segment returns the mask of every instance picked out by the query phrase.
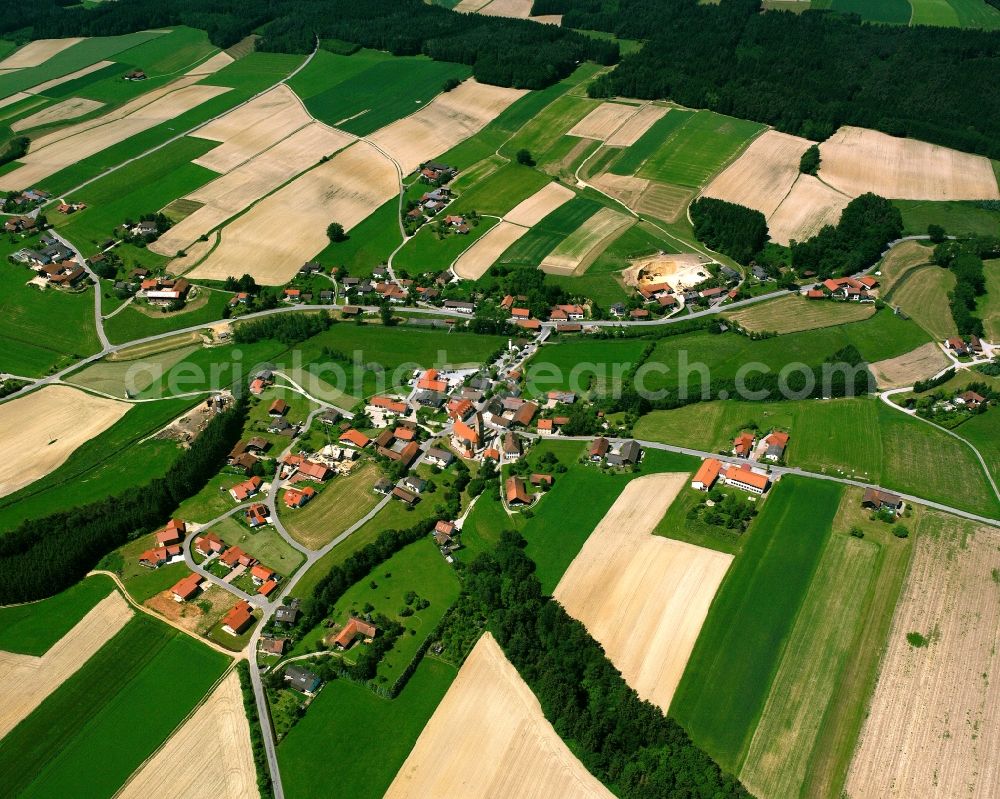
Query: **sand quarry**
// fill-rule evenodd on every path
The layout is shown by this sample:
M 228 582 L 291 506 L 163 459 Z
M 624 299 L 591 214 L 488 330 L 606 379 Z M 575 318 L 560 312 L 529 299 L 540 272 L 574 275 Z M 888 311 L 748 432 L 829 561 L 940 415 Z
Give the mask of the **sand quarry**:
M 636 222 L 635 218 L 624 214 L 610 208 L 602 208 L 579 227 L 544 257 L 540 266 L 541 270 L 551 274 L 570 275 L 583 274 L 608 244 Z
M 481 237 L 456 260 L 453 268 L 456 275 L 468 279 L 479 279 L 507 249 L 550 213 L 575 196 L 574 191 L 559 183 L 551 182 L 521 202 L 503 216 L 503 220 Z
M 916 381 L 926 379 L 936 374 L 950 365 L 950 360 L 936 342 L 930 342 L 912 351 L 896 357 L 872 363 L 869 366 L 876 379 L 879 388 L 886 389 L 910 386 Z
M 610 799 L 613 795 L 579 763 L 543 715 L 539 702 L 488 632 L 476 644 L 385 795 L 385 799 L 484 799 L 496 797 L 507 799 L 554 797 L 561 799 Z
M 0 739 L 26 717 L 66 680 L 71 676 L 131 619 L 133 613 L 126 601 L 117 591 L 113 591 L 88 612 L 73 628 L 40 657 L 0 651 L 0 693 L 4 698 L 0 715 Z
M 259 283 L 271 285 L 283 284 L 295 274 L 303 262 L 324 248 L 328 242 L 325 230 L 331 221 L 337 221 L 348 231 L 399 191 L 399 177 L 392 163 L 369 143 L 357 142 L 324 163 L 305 173 L 261 201 L 250 210 L 222 229 L 219 246 L 190 274 L 192 278 L 223 280 L 230 275 L 252 274 Z
M 861 738 L 849 772 L 845 792 L 855 799 L 900 797 L 988 799 L 1000 795 L 1000 670 L 1000 603 L 995 575 L 1000 569 L 1000 531 L 928 512 L 918 529 L 912 565 L 894 617 L 887 650 Z M 928 638 L 927 646 L 912 647 L 905 636 L 914 631 Z
M 667 711 L 714 596 L 732 560 L 731 555 L 651 534 L 680 490 L 690 478 L 688 474 L 652 474 L 630 482 L 587 541 L 558 584 L 553 595 L 602 644 L 608 656 L 639 696 Z
M 150 796 L 162 799 L 256 799 L 259 795 L 256 782 L 256 774 L 250 742 L 250 729 L 245 715 L 238 674 L 234 671 L 229 672 L 213 692 L 168 740 L 132 777 L 117 795 L 121 799 L 145 799 Z
M 28 43 L 0 62 L 0 70 L 11 70 L 39 66 L 56 54 L 84 40 L 83 38 L 75 38 L 51 39 L 39 39 Z
M 624 285 L 639 287 L 666 282 L 676 291 L 686 289 L 696 285 L 712 275 L 705 266 L 713 261 L 709 258 L 695 253 L 673 254 L 661 253 L 632 260 L 632 265 L 622 272 Z
M 0 405 L 0 429 L 4 430 L 8 454 L 0 464 L 0 496 L 5 496 L 41 478 L 63 464 L 73 451 L 117 422 L 132 406 L 128 403 L 95 396 L 71 387 L 52 385 Z

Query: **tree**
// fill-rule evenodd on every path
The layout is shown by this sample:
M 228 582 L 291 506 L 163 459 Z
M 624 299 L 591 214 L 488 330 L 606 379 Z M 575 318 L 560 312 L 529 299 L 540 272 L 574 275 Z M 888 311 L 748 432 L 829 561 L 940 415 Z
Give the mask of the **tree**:
M 927 229 L 927 233 L 932 243 L 938 244 L 944 242 L 946 238 L 946 231 L 942 226 L 935 224 L 930 224 Z
M 442 87 L 442 92 L 449 92 L 456 88 L 460 85 L 461 81 L 456 78 L 448 78 L 444 83 Z
M 387 301 L 383 301 L 379 308 L 381 321 L 384 326 L 389 327 L 396 325 L 396 320 L 394 319 L 391 304 Z
M 799 167 L 800 173 L 811 175 L 816 175 L 818 171 L 821 159 L 818 145 L 814 144 L 807 149 L 801 157 Z
M 345 241 L 347 236 L 343 227 L 340 223 L 332 222 L 327 229 L 327 235 L 331 242 L 338 243 Z
M 898 523 L 892 527 L 892 532 L 895 537 L 902 539 L 908 538 L 909 534 L 909 530 L 904 524 Z
M 519 164 L 527 166 L 534 166 L 535 162 L 529 150 L 522 148 L 516 153 L 516 159 Z

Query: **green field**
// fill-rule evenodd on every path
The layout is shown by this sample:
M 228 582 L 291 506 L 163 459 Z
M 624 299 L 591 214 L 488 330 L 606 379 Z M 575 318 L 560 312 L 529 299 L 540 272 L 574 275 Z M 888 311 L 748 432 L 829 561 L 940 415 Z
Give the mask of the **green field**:
M 362 50 L 349 56 L 337 55 L 321 49 L 308 66 L 289 83 L 304 101 L 311 114 L 322 121 L 361 136 L 367 135 L 382 127 L 419 109 L 440 92 L 445 81 L 452 79 L 463 80 L 472 73 L 468 66 L 442 61 L 434 61 L 425 56 L 394 57 L 380 51 Z
M 109 340 L 114 343 L 123 343 L 150 336 L 157 335 L 198 325 L 220 321 L 232 294 L 199 286 L 200 297 L 189 299 L 185 308 L 180 311 L 167 313 L 152 306 L 143 306 L 142 310 L 132 305 L 105 321 L 105 332 Z
M 986 294 L 977 299 L 977 314 L 983 321 L 986 340 L 995 341 L 1000 340 L 1000 260 L 991 260 L 984 262 L 984 273 L 986 280 Z
M 166 370 L 190 355 L 199 348 L 200 344 L 180 347 L 139 359 L 114 361 L 102 359 L 69 376 L 67 382 L 125 399 L 127 390 L 135 393 L 143 391 L 155 382 L 162 370 Z
M 658 120 L 633 144 L 625 149 L 621 155 L 610 167 L 610 171 L 615 174 L 626 176 L 634 175 L 642 166 L 644 162 L 654 154 L 661 145 L 665 144 L 670 137 L 687 123 L 697 112 L 673 107 L 667 114 Z
M 857 14 L 867 21 L 903 24 L 908 24 L 911 16 L 911 10 L 909 0 L 833 0 L 823 6 L 839 12 Z M 814 3 L 813 7 L 820 7 Z
M 509 141 L 504 144 L 500 152 L 512 159 L 520 149 L 527 149 L 536 161 L 540 160 L 578 122 L 599 105 L 598 101 L 573 95 L 567 93 L 555 99 L 526 122 Z
M 552 390 L 569 390 L 582 393 L 592 390 L 598 394 L 609 394 L 621 387 L 621 376 L 629 367 L 638 363 L 647 343 L 637 339 L 619 341 L 609 340 L 582 340 L 576 339 L 545 346 L 529 361 L 525 371 L 527 392 L 531 396 L 542 395 Z
M 277 748 L 284 790 L 289 799 L 301 799 L 316 796 L 318 787 L 336 784 L 338 794 L 356 799 L 380 799 L 394 778 L 457 673 L 454 666 L 428 656 L 420 664 L 406 687 L 396 699 L 390 700 L 378 696 L 363 686 L 346 680 L 336 680 L 325 686 L 304 716 Z M 364 767 L 345 767 L 345 764 L 363 764 Z
M 107 577 L 98 575 L 86 579 L 65 591 L 50 598 L 36 602 L 0 608 L 0 650 L 28 655 L 41 656 L 73 627 L 96 605 L 115 589 L 112 581 Z
M 473 210 L 481 214 L 500 216 L 504 215 L 520 202 L 544 187 L 551 179 L 533 169 L 513 162 L 501 167 L 484 179 L 465 189 L 454 188 L 459 197 L 445 212 L 459 214 Z
M 479 220 L 474 225 L 470 223 L 470 231 L 466 234 L 448 233 L 440 237 L 434 228 L 436 223 L 432 222 L 423 226 L 398 253 L 393 262 L 394 270 L 407 270 L 411 275 L 426 272 L 439 272 L 449 268 L 456 259 L 477 240 L 496 224 L 498 220 L 486 217 Z
M 378 208 L 350 231 L 346 241 L 330 244 L 316 256 L 315 260 L 324 265 L 345 267 L 347 275 L 358 277 L 370 276 L 375 266 L 386 261 L 391 253 L 402 241 L 402 235 L 399 228 L 399 202 L 397 198 L 393 198 Z
M 253 531 L 237 520 L 236 516 L 231 516 L 212 526 L 212 530 L 230 546 L 238 546 L 262 563 L 285 577 L 289 576 L 300 566 L 304 559 L 303 555 L 285 541 L 273 527 L 266 526 Z
M 980 235 L 995 235 L 1000 226 L 1000 211 L 977 207 L 975 203 L 958 201 L 944 202 L 905 200 L 894 200 L 893 204 L 901 211 L 904 227 L 904 235 L 926 235 L 929 224 L 939 224 L 951 235 L 973 234 Z
M 912 7 L 912 16 L 909 24 L 916 25 L 929 25 L 955 27 L 959 25 L 958 15 L 950 0 L 909 0 Z M 902 20 L 894 19 L 889 19 L 890 22 L 897 22 Z M 837 0 L 838 4 L 845 0 Z
M 737 321 L 743 328 L 756 332 L 766 331 L 781 334 L 828 327 L 864 320 L 875 314 L 874 305 L 867 303 L 843 302 L 806 299 L 795 293 L 780 297 L 723 314 L 724 318 Z
M 965 28 L 980 28 L 986 30 L 995 30 L 1000 29 L 1000 9 L 988 4 L 983 0 L 947 0 L 957 16 L 959 26 Z M 912 0 L 917 4 L 921 0 Z
M 776 485 L 750 529 L 743 550 L 731 566 L 712 605 L 669 709 L 698 745 L 705 749 L 725 770 L 734 771 L 742 759 L 764 707 L 783 650 L 806 595 L 827 540 L 841 495 L 840 485 L 786 476 Z
M 197 403 L 197 398 L 138 404 L 113 426 L 75 450 L 61 466 L 41 479 L 0 499 L 0 531 L 8 531 L 26 519 L 37 518 L 99 500 L 128 488 L 143 485 L 155 478 L 163 476 L 181 452 L 174 442 L 159 440 L 141 441 Z
M 957 329 L 950 308 L 948 295 L 954 288 L 957 279 L 951 271 L 934 265 L 927 265 L 910 270 L 895 284 L 887 300 L 891 305 L 899 307 L 936 340 L 942 341 L 951 336 L 957 335 Z
M 537 266 L 543 258 L 581 225 L 602 208 L 601 204 L 589 198 L 577 197 L 560 206 L 545 217 L 527 233 L 501 254 L 497 261 L 498 264 L 507 264 Z
M 317 549 L 327 544 L 374 508 L 380 497 L 371 489 L 379 476 L 379 469 L 373 464 L 364 464 L 355 468 L 349 475 L 335 477 L 317 496 L 302 509 L 288 509 L 279 503 L 279 514 L 284 525 L 293 537 L 310 548 Z
M 731 530 L 719 525 L 710 524 L 700 518 L 689 518 L 688 513 L 699 505 L 705 497 L 704 493 L 687 485 L 680 492 L 654 530 L 654 534 L 735 555 L 742 547 L 745 535 L 738 530 Z M 742 497 L 737 489 L 720 489 L 727 493 L 732 492 Z
M 183 634 L 140 613 L 0 742 L 0 775 L 9 794 L 28 797 L 74 796 L 79 797 L 110 797 L 128 777 L 163 742 L 226 669 L 229 659 Z
M 739 152 L 750 140 L 765 128 L 760 124 L 722 115 L 709 111 L 698 111 L 672 132 L 643 163 L 636 176 L 664 183 L 696 188 L 702 185 Z M 663 119 L 668 120 L 675 112 L 670 111 Z M 636 146 L 645 147 L 641 138 Z

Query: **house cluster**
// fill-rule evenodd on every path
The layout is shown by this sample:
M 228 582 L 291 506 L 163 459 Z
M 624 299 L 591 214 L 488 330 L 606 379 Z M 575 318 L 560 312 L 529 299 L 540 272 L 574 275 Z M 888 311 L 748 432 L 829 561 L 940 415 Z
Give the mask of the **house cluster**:
M 379 455 L 395 463 L 402 463 L 407 470 L 420 454 L 420 447 L 417 437 L 417 424 L 411 421 L 400 421 L 396 427 L 392 428 L 386 427 L 374 440 L 374 448 Z
M 831 299 L 861 302 L 874 302 L 877 296 L 872 292 L 878 285 L 877 279 L 871 276 L 864 276 L 860 278 L 845 277 L 828 279 L 806 291 L 805 296 L 809 299 Z
M 247 440 L 240 440 L 232 449 L 227 458 L 228 465 L 242 471 L 246 474 L 250 474 L 252 470 L 261 459 L 260 456 L 270 448 L 270 442 L 259 436 L 254 436 Z
M 438 520 L 431 534 L 440 551 L 448 563 L 453 563 L 452 553 L 460 547 L 459 538 L 461 531 L 459 527 L 452 521 Z
M 176 278 L 161 277 L 147 277 L 141 281 L 137 296 L 144 298 L 152 305 L 165 306 L 175 302 L 185 300 L 192 286 L 187 279 L 182 277 Z
M 282 605 L 275 610 L 273 617 L 275 628 L 281 629 L 292 627 L 297 621 L 300 614 L 301 601 L 297 598 L 285 597 Z M 291 638 L 275 632 L 265 632 L 259 640 L 258 649 L 263 654 L 280 656 L 284 655 L 291 642 Z
M 436 216 L 450 204 L 454 199 L 452 192 L 447 186 L 440 186 L 423 194 L 419 201 L 413 201 L 404 216 L 404 222 L 408 224 L 408 229 L 412 231 Z M 449 215 L 443 219 L 443 224 L 458 233 L 466 235 L 469 231 L 469 227 L 464 217 L 457 215 Z
M 15 216 L 7 219 L 4 224 L 5 233 L 11 234 L 18 233 L 26 236 L 35 233 L 39 228 L 37 221 L 34 217 L 28 216 Z
M 74 252 L 52 236 L 44 235 L 40 240 L 40 249 L 23 248 L 10 256 L 17 262 L 23 263 L 35 272 L 36 276 L 31 282 L 42 286 L 72 287 L 82 281 L 86 276 L 86 271 L 75 259 Z
M 982 341 L 977 335 L 970 335 L 967 341 L 957 336 L 951 337 L 945 341 L 946 347 L 953 352 L 956 357 L 975 357 L 982 354 L 984 350 Z
M 621 468 L 638 464 L 642 458 L 643 452 L 641 446 L 635 440 L 625 440 L 615 444 L 605 437 L 598 437 L 591 442 L 589 449 L 589 458 L 592 463 L 604 463 L 609 466 Z
M 419 177 L 422 182 L 439 186 L 452 180 L 457 174 L 458 170 L 450 165 L 434 162 L 427 162 L 420 165 L 419 173 Z
M 40 189 L 32 188 L 28 188 L 6 199 L 4 205 L 6 210 L 11 207 L 16 208 L 28 208 L 39 206 L 48 201 L 51 197 L 50 193 Z
M 321 678 L 304 667 L 296 664 L 290 664 L 284 668 L 284 681 L 288 683 L 289 687 L 307 696 L 312 696 L 318 691 L 322 684 Z
M 138 561 L 140 565 L 150 569 L 156 569 L 160 567 L 183 559 L 183 554 L 181 546 L 186 530 L 186 525 L 182 520 L 172 519 L 165 527 L 154 535 L 155 545 L 139 555 Z
M 752 431 L 743 430 L 733 439 L 732 454 L 737 457 L 755 460 L 765 460 L 773 462 L 782 462 L 789 439 L 789 434 L 783 431 L 773 430 L 767 435 L 759 437 Z
M 276 572 L 261 563 L 254 557 L 237 546 L 230 547 L 214 533 L 210 532 L 197 536 L 193 542 L 194 550 L 206 559 L 215 559 L 230 572 L 230 576 L 226 578 L 228 582 L 249 569 L 252 584 L 256 587 L 257 594 L 266 598 L 276 589 L 281 578 Z
M 756 495 L 762 495 L 767 489 L 770 483 L 769 477 L 766 471 L 753 468 L 748 462 L 737 466 L 725 464 L 714 458 L 709 458 L 704 460 L 691 481 L 691 487 L 696 490 L 709 491 L 717 482 L 724 485 L 730 485 Z

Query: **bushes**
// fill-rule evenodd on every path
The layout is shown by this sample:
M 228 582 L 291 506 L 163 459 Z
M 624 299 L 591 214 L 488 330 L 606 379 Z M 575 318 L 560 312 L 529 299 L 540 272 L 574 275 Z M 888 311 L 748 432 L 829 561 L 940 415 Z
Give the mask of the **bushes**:
M 800 159 L 799 170 L 801 173 L 816 176 L 820 165 L 821 157 L 818 145 L 814 144 L 803 153 Z
M 695 236 L 712 249 L 725 254 L 743 264 L 748 264 L 763 248 L 768 238 L 768 230 L 765 217 L 761 212 L 723 200 L 702 197 L 695 201 L 690 208 Z
M 951 312 L 959 333 L 964 336 L 975 335 L 980 336 L 984 334 L 982 320 L 974 315 L 977 305 L 977 298 L 986 293 L 983 258 L 995 257 L 1000 254 L 1000 238 L 982 237 L 976 237 L 968 239 L 942 242 L 934 249 L 933 262 L 951 270 L 956 278 L 956 285 L 949 298 Z
M 216 416 L 170 468 L 164 477 L 100 501 L 38 519 L 27 521 L 0 539 L 0 605 L 36 600 L 56 594 L 78 581 L 108 553 L 133 537 L 158 525 L 185 499 L 199 491 L 224 463 L 226 456 L 240 436 L 247 411 L 246 398 L 240 398 L 226 411 Z
M 0 154 L 0 166 L 4 165 L 17 160 L 25 155 L 28 151 L 30 141 L 28 137 L 22 136 L 11 140 Z
M 273 799 L 273 789 L 264 744 L 264 737 L 260 722 L 254 693 L 251 681 L 248 661 L 242 660 L 237 663 L 236 667 L 239 677 L 245 713 L 250 727 L 250 735 L 251 745 L 257 778 L 257 785 L 261 799 Z

